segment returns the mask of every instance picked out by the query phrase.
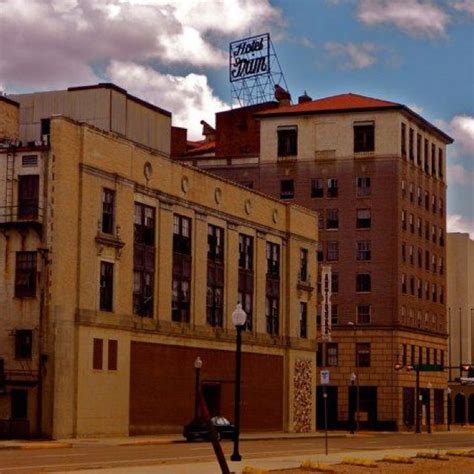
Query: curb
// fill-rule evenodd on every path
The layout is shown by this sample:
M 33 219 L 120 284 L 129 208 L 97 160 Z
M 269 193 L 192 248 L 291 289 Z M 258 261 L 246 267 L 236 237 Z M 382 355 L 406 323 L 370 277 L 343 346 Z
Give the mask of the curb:
M 22 444 L 9 445 L 5 446 L 0 446 L 0 450 L 19 450 L 40 449 L 49 449 L 68 448 L 72 448 L 72 443 L 60 442 L 44 442 L 38 441 L 40 442 L 34 442 Z

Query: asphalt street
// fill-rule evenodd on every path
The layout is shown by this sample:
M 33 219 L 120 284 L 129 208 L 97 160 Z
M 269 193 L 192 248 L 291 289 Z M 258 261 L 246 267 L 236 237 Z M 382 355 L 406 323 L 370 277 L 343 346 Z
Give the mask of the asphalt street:
M 175 443 L 155 445 L 121 446 L 102 445 L 100 440 L 92 440 L 72 448 L 14 450 L 0 450 L 0 473 L 28 473 L 125 467 L 130 466 L 136 467 L 153 465 L 194 463 L 215 460 L 211 445 L 207 443 Z M 474 448 L 474 432 L 464 433 L 440 433 L 416 435 L 412 434 L 374 433 L 360 434 L 351 437 L 329 438 L 329 451 L 335 453 L 366 450 L 370 451 L 390 449 L 407 448 L 433 449 Z M 263 441 L 241 441 L 241 454 L 245 460 L 269 457 L 295 456 L 320 454 L 324 452 L 324 438 L 310 439 L 301 439 L 269 440 Z M 222 444 L 226 456 L 229 457 L 232 450 L 232 443 L 225 440 Z

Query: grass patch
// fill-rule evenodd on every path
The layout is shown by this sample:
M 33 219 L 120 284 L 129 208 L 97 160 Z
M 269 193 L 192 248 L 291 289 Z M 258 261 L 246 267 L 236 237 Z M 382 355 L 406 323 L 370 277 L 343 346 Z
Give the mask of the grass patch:
M 404 456 L 391 455 L 387 455 L 380 461 L 389 463 L 406 464 L 413 464 L 414 462 L 412 459 Z
M 347 457 L 345 458 L 344 458 L 341 464 L 348 465 L 364 467 L 371 468 L 376 468 L 377 464 L 374 460 L 370 459 L 358 458 Z
M 268 470 L 264 469 L 255 468 L 250 466 L 247 466 L 243 469 L 242 474 L 268 474 L 269 472 Z
M 319 463 L 308 460 L 306 460 L 301 464 L 300 468 L 303 470 L 311 471 L 315 472 L 319 472 L 334 473 L 335 471 L 330 465 L 326 464 Z

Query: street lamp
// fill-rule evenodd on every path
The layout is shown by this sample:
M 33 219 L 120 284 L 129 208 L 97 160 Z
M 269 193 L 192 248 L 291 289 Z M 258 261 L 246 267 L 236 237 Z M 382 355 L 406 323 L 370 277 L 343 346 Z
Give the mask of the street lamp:
M 200 379 L 200 372 L 202 365 L 202 361 L 200 357 L 199 356 L 195 359 L 194 363 L 195 373 L 195 400 L 194 415 L 194 419 L 198 419 L 199 409 L 199 401 Z
M 237 304 L 235 309 L 232 314 L 232 321 L 237 331 L 236 340 L 236 363 L 235 386 L 234 409 L 234 415 L 235 431 L 233 452 L 231 456 L 231 461 L 241 461 L 242 458 L 239 452 L 240 419 L 240 394 L 241 372 L 241 334 L 246 322 L 247 316 L 245 312 L 242 308 L 241 304 Z
M 359 431 L 359 417 L 360 391 L 359 376 L 357 370 L 351 374 L 351 383 L 352 387 L 356 382 L 356 410 L 354 422 L 355 427 L 355 431 Z M 354 322 L 350 321 L 347 324 L 353 328 L 353 332 L 355 348 L 355 366 L 357 369 L 359 363 L 358 359 L 357 348 L 357 326 Z M 354 427 L 352 427 L 351 434 L 355 433 L 354 432 Z
M 447 430 L 450 431 L 451 419 L 452 404 L 451 395 L 451 389 L 449 386 L 447 389 L 447 393 L 448 401 L 447 399 L 448 404 L 447 423 Z

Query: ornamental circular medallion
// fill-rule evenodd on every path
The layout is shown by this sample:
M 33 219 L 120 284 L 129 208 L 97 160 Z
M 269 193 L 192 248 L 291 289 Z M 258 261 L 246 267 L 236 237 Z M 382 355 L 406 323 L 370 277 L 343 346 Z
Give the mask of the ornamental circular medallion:
M 250 199 L 249 199 L 245 201 L 245 211 L 247 215 L 249 215 L 251 211 L 252 205 Z
M 151 163 L 147 161 L 144 165 L 144 170 L 143 170 L 145 178 L 148 180 L 151 178 L 153 170 L 152 167 Z
M 189 181 L 188 177 L 184 176 L 181 181 L 181 186 L 183 193 L 187 193 L 189 189 Z
M 221 202 L 222 196 L 222 190 L 220 188 L 216 188 L 215 190 L 214 197 L 217 204 L 219 204 Z
M 274 209 L 272 215 L 272 221 L 275 223 L 277 223 L 278 219 L 278 213 L 277 209 Z

